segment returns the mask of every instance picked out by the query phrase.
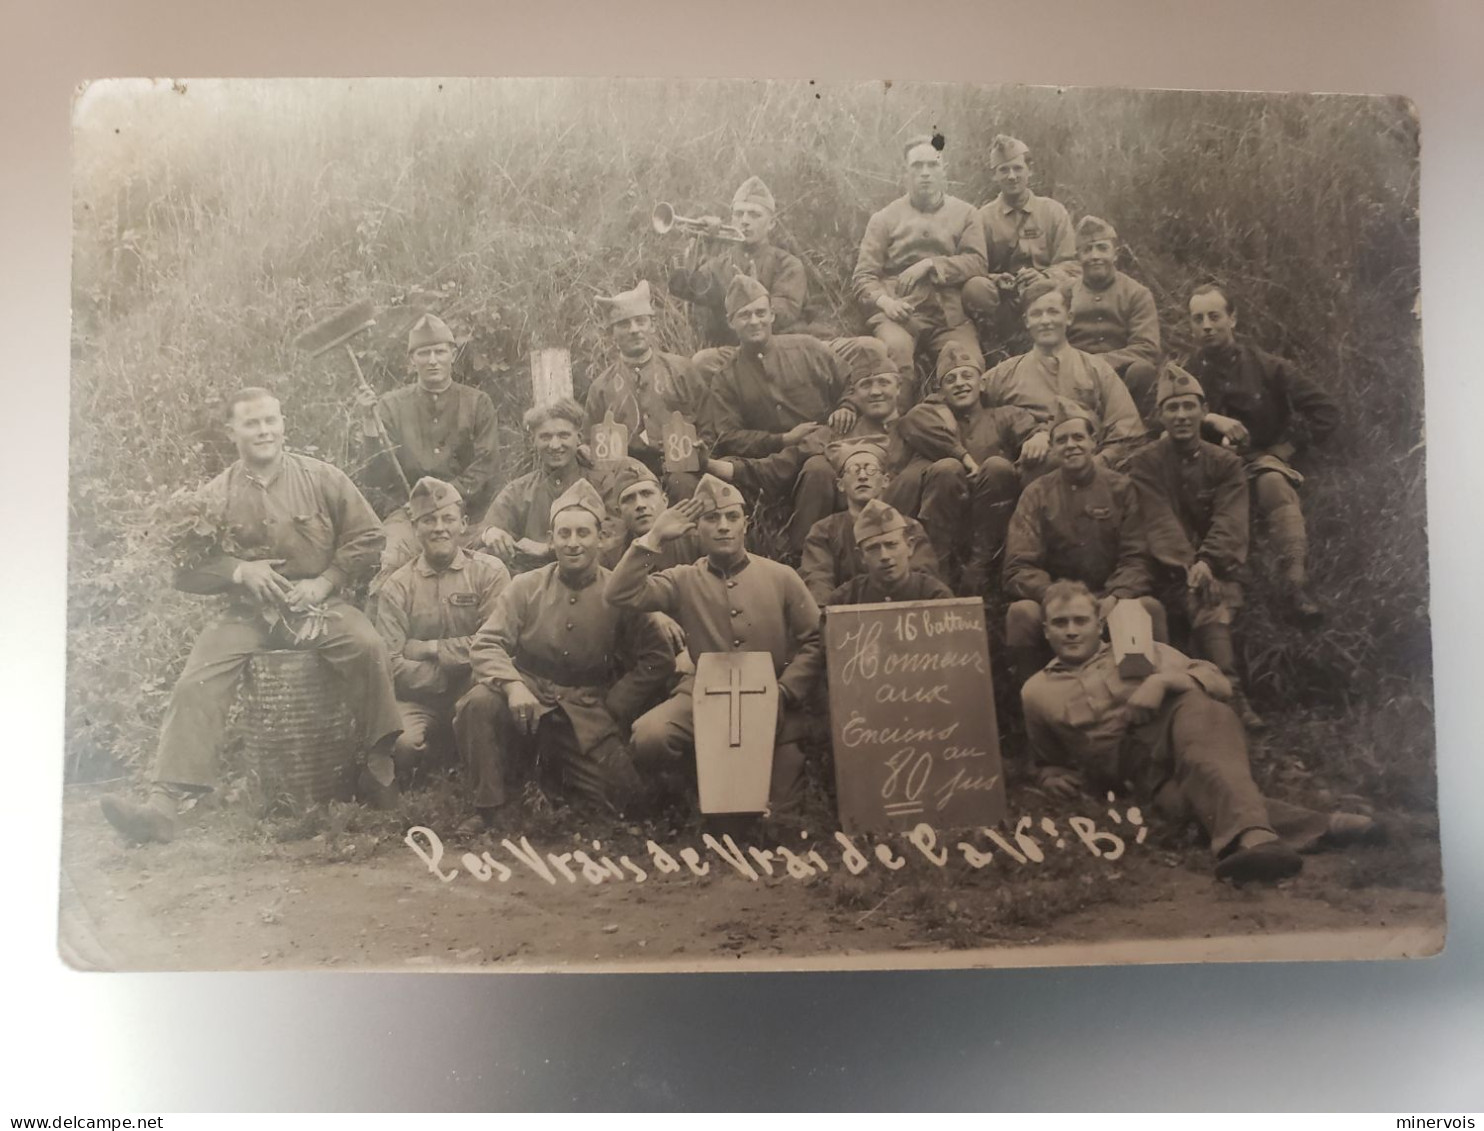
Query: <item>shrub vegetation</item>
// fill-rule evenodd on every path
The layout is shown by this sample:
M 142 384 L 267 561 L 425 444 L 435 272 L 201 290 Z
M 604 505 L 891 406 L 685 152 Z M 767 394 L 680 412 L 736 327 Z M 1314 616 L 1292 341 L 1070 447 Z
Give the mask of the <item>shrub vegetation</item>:
M 1418 298 L 1417 123 L 1405 101 L 1376 98 L 866 84 L 413 80 L 101 85 L 83 95 L 76 112 L 69 635 L 68 777 L 108 778 L 147 762 L 168 692 L 205 613 L 202 601 L 171 591 L 160 518 L 171 493 L 209 478 L 230 460 L 218 418 L 222 399 L 239 385 L 267 384 L 281 396 L 295 447 L 348 467 L 352 374 L 343 355 L 309 360 L 291 348 L 294 335 L 344 304 L 369 296 L 385 313 L 355 345 L 369 379 L 383 391 L 405 380 L 405 329 L 426 309 L 448 320 L 463 341 L 456 378 L 488 391 L 500 412 L 502 468 L 513 476 L 526 460 L 518 415 L 529 402 L 529 354 L 542 345 L 569 347 L 579 394 L 606 354 L 591 298 L 647 279 L 662 284 L 683 243 L 651 233 L 648 212 L 661 199 L 689 214 L 724 213 L 735 184 L 756 172 L 780 201 L 778 241 L 803 257 L 828 315 L 858 333 L 847 284 L 867 216 L 900 192 L 900 143 L 913 133 L 942 132 L 952 192 L 978 204 L 994 196 L 985 155 L 997 131 L 1021 137 L 1032 147 L 1035 191 L 1112 221 L 1129 249 L 1123 267 L 1155 292 L 1170 353 L 1187 347 L 1183 300 L 1195 283 L 1219 276 L 1239 299 L 1241 331 L 1315 375 L 1344 407 L 1342 432 L 1306 463 L 1314 581 L 1331 614 L 1322 631 L 1303 633 L 1281 622 L 1262 568 L 1239 629 L 1257 702 L 1277 723 L 1269 758 L 1395 806 L 1431 808 L 1433 784 Z M 684 309 L 659 286 L 658 332 L 667 348 L 687 353 L 699 345 Z

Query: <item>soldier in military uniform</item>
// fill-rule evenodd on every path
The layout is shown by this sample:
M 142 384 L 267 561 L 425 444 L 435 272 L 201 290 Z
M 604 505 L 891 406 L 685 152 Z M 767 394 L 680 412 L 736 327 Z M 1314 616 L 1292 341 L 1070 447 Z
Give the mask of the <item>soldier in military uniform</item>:
M 1304 479 L 1291 462 L 1309 444 L 1324 441 L 1340 423 L 1339 407 L 1317 383 L 1280 358 L 1236 338 L 1237 308 L 1219 285 L 1196 287 L 1189 301 L 1190 323 L 1198 348 L 1184 365 L 1203 387 L 1209 410 L 1203 423 L 1206 431 L 1243 456 L 1251 482 L 1255 510 L 1264 522 L 1280 565 L 1291 609 L 1301 622 L 1312 624 L 1322 620 L 1323 612 L 1308 590 L 1308 538 L 1297 489 Z
M 865 569 L 831 591 L 823 603 L 827 606 L 952 598 L 952 591 L 932 573 L 913 566 L 912 521 L 878 499 L 870 499 L 852 519 L 851 526 L 856 547 Z
M 945 193 L 946 171 L 942 155 L 932 137 L 910 138 L 903 149 L 910 191 L 871 216 L 863 236 L 853 277 L 853 292 L 874 333 L 886 346 L 902 380 L 902 408 L 910 407 L 916 393 L 915 354 L 919 346 L 926 347 L 931 365 L 946 342 L 955 341 L 980 358 L 977 332 L 965 313 L 962 295 L 966 282 L 984 273 L 986 264 L 984 229 L 979 215 L 971 204 Z
M 702 373 L 718 373 L 728 359 L 714 347 L 736 347 L 738 341 L 725 308 L 725 295 L 732 279 L 739 273 L 757 279 L 769 293 L 776 334 L 804 332 L 807 278 L 803 261 L 771 243 L 777 209 L 773 194 L 759 177 L 750 176 L 737 188 L 731 204 L 732 223 L 743 235 L 743 243 L 722 242 L 694 268 L 674 271 L 669 277 L 669 292 L 703 311 L 705 353 L 696 357 Z M 719 217 L 702 217 L 718 230 L 722 225 Z
M 994 137 L 988 157 L 999 195 L 977 211 L 986 242 L 986 271 L 967 281 L 963 288 L 963 307 L 995 347 L 1005 346 L 1020 331 L 1019 318 L 1025 307 L 1027 289 L 1035 283 L 1049 281 L 1066 290 L 1080 274 L 1071 222 L 1065 207 L 1056 200 L 1034 194 L 1030 188 L 1032 165 L 1029 148 L 1023 141 L 1002 134 Z
M 421 549 L 419 556 L 396 571 L 384 583 L 376 607 L 375 624 L 388 652 L 403 727 L 392 752 L 403 779 L 438 752 L 450 730 L 463 764 L 472 768 L 477 751 L 494 740 L 483 718 L 466 710 L 472 678 L 469 654 L 473 633 L 491 617 L 495 603 L 512 578 L 500 560 L 460 548 L 467 526 L 463 498 L 451 484 L 426 476 L 414 485 L 408 506 Z
M 1075 228 L 1077 256 L 1082 276 L 1071 285 L 1068 341 L 1075 349 L 1100 356 L 1124 382 L 1143 419 L 1152 420 L 1157 413 L 1153 397 L 1161 354 L 1161 336 L 1156 304 L 1149 289 L 1117 269 L 1118 234 L 1111 225 L 1095 216 L 1085 216 Z
M 608 333 L 619 356 L 592 381 L 585 402 L 587 427 L 603 423 L 607 414 L 628 429 L 630 455 L 642 461 L 663 479 L 667 495 L 673 499 L 689 498 L 698 476 L 687 472 L 664 471 L 663 428 L 671 413 L 678 411 L 687 423 L 697 425 L 707 387 L 688 358 L 658 350 L 653 339 L 653 309 L 648 281 L 642 280 L 633 290 L 596 300 L 606 309 Z
M 1126 476 L 1101 466 L 1093 457 L 1093 423 L 1090 414 L 1065 405 L 1050 431 L 1050 440 L 1059 462 L 1058 470 L 1039 477 L 1023 490 L 1011 520 L 1005 550 L 1004 589 L 1013 602 L 1007 611 L 1006 632 L 1007 659 L 1017 688 L 1046 660 L 1041 598 L 1054 580 L 1070 579 L 1083 582 L 1098 596 L 1098 616 L 1104 620 L 1119 599 L 1136 599 L 1150 612 L 1156 640 L 1168 640 L 1164 606 L 1153 596 L 1154 579 L 1145 523 L 1134 485 Z
M 490 502 L 496 473 L 496 416 L 492 401 L 483 391 L 452 381 L 456 344 L 450 328 L 434 315 L 424 315 L 410 328 L 407 347 L 409 368 L 416 380 L 378 398 L 365 386 L 356 395 L 361 414 L 361 442 L 365 464 L 361 477 L 383 519 L 386 541 L 380 569 L 370 585 L 374 594 L 388 575 L 419 553 L 418 540 L 405 508 L 405 487 L 394 463 L 399 464 L 408 484 L 428 475 L 452 483 L 476 513 Z M 387 451 L 379 438 L 378 419 L 385 429 L 395 454 Z
M 1157 391 L 1159 418 L 1165 435 L 1135 454 L 1126 471 L 1138 488 L 1152 558 L 1174 574 L 1172 586 L 1191 626 L 1193 654 L 1217 665 L 1232 687 L 1232 706 L 1248 729 L 1259 729 L 1263 723 L 1248 704 L 1238 681 L 1231 625 L 1242 603 L 1248 544 L 1248 492 L 1244 465 L 1239 455 L 1199 437 L 1206 406 L 1202 387 L 1185 371 L 1172 367 L 1160 375 Z
M 549 539 L 556 561 L 515 578 L 500 596 L 489 619 L 475 634 L 469 654 L 476 686 L 468 693 L 465 709 L 496 737 L 493 742 L 474 751 L 473 802 L 477 814 L 462 830 L 472 834 L 496 824 L 498 810 L 507 803 L 509 779 L 537 764 L 571 800 L 602 813 L 620 813 L 644 795 L 626 743 L 630 724 L 661 696 L 674 670 L 674 649 L 653 619 L 606 603 L 603 595 L 610 573 L 599 564 L 600 529 L 607 511 L 594 486 L 579 478 L 548 507 Z
M 634 541 L 607 582 L 606 599 L 616 607 L 668 614 L 681 624 L 692 661 L 707 652 L 770 652 L 778 682 L 780 720 L 769 795 L 774 811 L 797 803 L 805 755 L 797 743 L 807 729 L 806 705 L 824 666 L 818 606 L 794 569 L 746 552 L 744 541 L 748 521 L 741 492 L 714 476 L 706 475 L 692 499 L 667 509 L 644 536 Z M 672 697 L 637 720 L 634 726 L 635 760 L 645 773 L 673 778 L 693 752 L 693 676 L 683 676 Z M 664 544 L 695 528 L 705 559 L 656 572 Z
M 987 405 L 1015 405 L 1029 410 L 1040 422 L 1048 422 L 1057 415 L 1059 403 L 1074 404 L 1087 413 L 1094 427 L 1094 440 L 1099 461 L 1118 469 L 1145 438 L 1145 425 L 1126 387 L 1106 360 L 1074 348 L 1067 339 L 1070 310 L 1065 290 L 1050 280 L 1033 281 L 1024 293 L 1025 322 L 1034 346 L 1029 352 L 1001 363 L 985 374 L 983 395 Z
M 866 564 L 854 532 L 856 521 L 869 503 L 880 498 L 887 483 L 885 468 L 888 453 L 879 441 L 870 438 L 833 442 L 826 453 L 837 476 L 837 484 L 846 501 L 846 508 L 815 523 L 806 539 L 798 571 L 810 592 L 821 605 L 836 588 L 864 573 Z M 922 524 L 913 518 L 905 518 L 904 538 L 907 543 L 909 560 L 914 568 L 937 577 L 939 560 Z
M 479 522 L 481 543 L 517 573 L 551 562 L 553 554 L 546 542 L 551 504 L 580 480 L 591 480 L 593 473 L 578 461 L 586 415 L 583 409 L 569 398 L 560 398 L 549 403 L 532 407 L 523 415 L 523 424 L 537 456 L 537 469 L 516 478 L 501 489 Z
M 1026 409 L 1013 405 L 986 407 L 981 398 L 983 379 L 982 366 L 970 352 L 951 342 L 938 356 L 936 390 L 908 412 L 896 429 L 909 457 L 883 496 L 901 511 L 920 516 L 944 564 L 943 579 L 955 578 L 961 594 L 983 596 L 996 573 L 1010 519 L 1023 480 L 1044 470 L 1048 450 L 1047 427 Z
M 1191 659 L 1165 644 L 1156 645 L 1156 671 L 1138 680 L 1121 675 L 1110 646 L 1101 641 L 1102 618 L 1096 597 L 1079 581 L 1058 581 L 1044 591 L 1045 635 L 1055 658 L 1027 682 L 1021 692 L 1029 749 L 1040 790 L 1064 801 L 1090 795 L 1100 799 L 1131 785 L 1135 796 L 1160 816 L 1179 823 L 1198 823 L 1209 837 L 1216 877 L 1236 884 L 1279 881 L 1302 870 L 1301 853 L 1380 839 L 1383 832 L 1372 818 L 1349 812 L 1322 813 L 1263 796 L 1253 780 L 1242 726 L 1225 702 L 1231 691 L 1225 676 L 1212 663 Z
M 199 502 L 213 529 L 212 546 L 199 559 L 179 562 L 174 581 L 181 591 L 225 597 L 221 614 L 197 639 L 171 695 L 150 775 L 154 787 L 144 806 L 117 795 L 100 801 L 106 818 L 134 841 L 173 840 L 179 803 L 207 794 L 217 785 L 227 717 L 244 670 L 253 654 L 273 648 L 312 647 L 344 681 L 367 766 L 360 786 L 372 801 L 389 805 L 394 797 L 391 746 L 401 728 L 386 649 L 369 620 L 342 595 L 376 568 L 385 540 L 373 509 L 343 472 L 316 459 L 284 451 L 285 424 L 278 400 L 265 388 L 247 388 L 234 395 L 226 409 L 226 430 L 240 458 L 203 488 Z

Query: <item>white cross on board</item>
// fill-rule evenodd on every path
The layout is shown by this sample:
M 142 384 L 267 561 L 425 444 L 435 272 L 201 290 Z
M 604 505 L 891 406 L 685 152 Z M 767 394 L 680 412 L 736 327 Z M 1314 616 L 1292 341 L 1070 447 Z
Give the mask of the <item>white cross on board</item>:
M 767 687 L 745 688 L 741 685 L 741 671 L 739 667 L 731 667 L 729 674 L 729 681 L 727 687 L 707 687 L 703 693 L 710 695 L 730 695 L 729 720 L 729 746 L 736 747 L 741 746 L 741 696 L 747 694 L 766 694 Z

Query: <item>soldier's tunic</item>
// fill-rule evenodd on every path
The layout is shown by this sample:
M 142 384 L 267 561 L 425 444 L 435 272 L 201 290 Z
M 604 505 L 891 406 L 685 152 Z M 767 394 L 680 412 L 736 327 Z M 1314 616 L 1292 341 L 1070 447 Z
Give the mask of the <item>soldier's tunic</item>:
M 1202 440 L 1190 453 L 1182 453 L 1166 435 L 1133 455 L 1126 472 L 1139 489 L 1151 553 L 1156 561 L 1182 571 L 1199 560 L 1207 563 L 1217 578 L 1235 584 L 1244 579 L 1249 543 L 1249 498 L 1243 461 L 1233 452 Z
M 469 650 L 474 634 L 493 613 L 495 602 L 512 579 L 504 563 L 488 555 L 458 550 L 449 565 L 439 570 L 422 554 L 396 571 L 383 585 L 376 608 L 375 625 L 387 648 L 403 729 L 399 747 L 423 748 L 432 734 L 452 722 L 458 752 L 471 769 L 474 750 L 493 736 L 471 725 L 469 713 L 461 706 L 472 684 Z M 409 660 L 401 654 L 408 640 L 437 642 L 436 660 Z
M 610 572 L 600 566 L 574 587 L 566 582 L 555 563 L 516 577 L 498 598 L 490 617 L 476 633 L 469 649 L 475 688 L 469 693 L 470 709 L 483 715 L 498 740 L 475 752 L 474 804 L 481 808 L 498 807 L 506 800 L 506 774 L 538 757 L 560 774 L 566 787 L 583 800 L 602 809 L 622 808 L 641 788 L 623 741 L 628 725 L 661 695 L 674 670 L 674 655 L 649 617 L 608 604 L 603 596 Z M 539 701 L 541 723 L 534 737 L 519 732 L 509 711 L 506 687 L 520 681 Z
M 988 272 L 993 274 L 1014 273 L 1027 266 L 1046 271 L 1049 277 L 1063 286 L 1081 278 L 1081 268 L 1076 256 L 1074 230 L 1065 207 L 1054 199 L 1030 194 L 1022 206 L 1013 205 L 1001 194 L 978 210 L 978 215 L 985 234 Z
M 634 541 L 607 582 L 606 599 L 615 606 L 668 614 L 682 626 L 692 661 L 709 652 L 757 651 L 770 653 L 785 707 L 775 753 L 772 794 L 778 800 L 795 790 L 803 759 L 794 744 L 806 720 L 800 706 L 806 703 L 819 678 L 824 661 L 818 605 L 796 572 L 777 562 L 749 554 L 727 573 L 707 559 L 654 573 L 658 554 L 643 540 Z M 639 764 L 657 767 L 673 766 L 693 748 L 693 675 L 684 675 L 673 696 L 634 723 L 634 752 Z
M 175 587 L 190 593 L 224 595 L 227 599 L 219 618 L 198 637 L 167 707 L 151 777 L 154 781 L 208 788 L 215 784 L 226 719 L 242 672 L 253 653 L 296 645 L 283 623 L 270 627 L 254 599 L 232 577 L 244 562 L 285 558 L 276 571 L 291 580 L 325 578 L 337 587 L 326 603 L 329 613 L 324 634 L 302 646 L 316 650 L 345 682 L 347 698 L 357 721 L 357 739 L 367 748 L 401 729 L 386 650 L 370 621 L 339 594 L 374 570 L 385 540 L 373 509 L 343 471 L 309 457 L 286 452 L 277 468 L 263 480 L 238 461 L 202 489 L 202 503 L 218 532 L 219 552 L 176 571 Z
M 896 431 L 909 456 L 882 496 L 902 513 L 918 515 L 933 539 L 940 562 L 967 555 L 973 546 L 987 559 L 999 552 L 1021 483 L 1014 463 L 1026 438 L 1045 427 L 1027 410 L 1010 404 L 990 409 L 977 404 L 965 418 L 959 419 L 937 393 L 910 409 Z M 979 464 L 979 471 L 971 476 L 963 462 L 966 453 Z
M 918 339 L 928 335 L 928 347 L 934 358 L 947 340 L 960 341 L 981 366 L 983 361 L 975 331 L 964 313 L 961 292 L 965 281 L 984 274 L 986 267 L 985 233 L 978 212 L 965 201 L 945 194 L 935 209 L 919 210 L 908 194 L 892 202 L 871 216 L 860 246 L 852 283 L 854 294 L 875 334 L 886 346 L 903 379 L 904 393 L 909 393 L 914 383 L 913 355 Z M 915 303 L 913 315 L 904 323 L 895 323 L 878 310 L 877 302 L 884 294 Z M 934 267 L 911 288 L 902 289 L 897 279 L 905 269 L 930 256 Z
M 1085 278 L 1077 281 L 1072 288 L 1067 336 L 1070 345 L 1086 353 L 1100 356 L 1124 382 L 1141 414 L 1151 420 L 1155 415 L 1154 390 L 1161 353 L 1161 336 L 1156 304 L 1148 288 L 1116 269 L 1112 281 L 1102 288 L 1093 287 Z
M 1168 645 L 1156 644 L 1158 671 L 1186 673 L 1197 685 L 1195 689 L 1169 695 L 1154 717 L 1141 725 L 1132 723 L 1126 703 L 1143 681 L 1120 676 L 1110 646 L 1104 644 L 1095 656 L 1078 668 L 1054 660 L 1026 683 L 1022 691 L 1029 749 L 1037 768 L 1062 767 L 1075 771 L 1095 797 L 1130 783 L 1138 796 L 1152 799 L 1157 812 L 1175 820 L 1196 819 L 1210 836 L 1212 852 L 1219 857 L 1232 848 L 1243 831 L 1258 829 L 1277 832 L 1297 848 L 1311 845 L 1326 831 L 1327 818 L 1310 810 L 1262 797 L 1251 775 L 1244 732 L 1236 716 L 1223 701 L 1232 693 L 1227 679 L 1210 663 L 1190 659 Z
M 590 386 L 585 403 L 588 428 L 603 422 L 608 411 L 616 422 L 629 429 L 629 454 L 645 463 L 663 482 L 672 500 L 689 496 L 698 477 L 691 473 L 679 477 L 685 482 L 670 482 L 677 477 L 664 474 L 663 427 L 672 412 L 678 411 L 687 422 L 698 426 L 707 388 L 688 358 L 652 349 L 647 358 L 635 366 L 622 356 L 601 373 Z
M 949 599 L 954 595 L 940 579 L 915 567 L 896 589 L 889 593 L 879 586 L 873 578 L 863 573 L 852 578 L 830 592 L 822 603 L 826 606 L 848 605 L 908 601 Z
M 735 346 L 738 339 L 729 324 L 725 310 L 725 293 L 733 277 L 740 273 L 758 280 L 768 292 L 774 317 L 773 330 L 776 335 L 800 330 L 805 320 L 807 278 L 803 261 L 771 243 L 752 248 L 732 243 L 709 258 L 693 271 L 673 273 L 668 286 L 672 294 L 701 308 L 704 312 L 704 341 L 708 347 Z
M 1185 368 L 1201 383 L 1210 412 L 1238 419 L 1249 431 L 1251 439 L 1247 462 L 1250 476 L 1274 470 L 1295 483 L 1303 480 L 1286 459 L 1270 450 L 1280 445 L 1291 444 L 1297 452 L 1328 437 L 1340 423 L 1339 405 L 1316 383 L 1285 360 L 1239 340 L 1232 348 L 1204 348 L 1185 362 Z
M 1013 405 L 1027 409 L 1040 423 L 1049 423 L 1055 417 L 1058 398 L 1063 398 L 1092 412 L 1096 416 L 1098 452 L 1103 461 L 1117 468 L 1144 438 L 1144 423 L 1126 387 L 1105 360 L 1064 344 L 1051 358 L 1035 350 L 1000 363 L 985 375 L 983 401 L 990 406 Z
M 865 559 L 855 541 L 853 526 L 855 516 L 847 510 L 835 513 L 815 523 L 806 540 L 798 573 L 817 603 L 824 604 L 837 588 L 852 580 L 865 575 Z M 908 517 L 907 536 L 916 542 L 911 557 L 913 569 L 937 577 L 939 566 L 938 557 L 923 525 L 914 518 Z
M 555 473 L 541 468 L 518 477 L 501 489 L 478 524 L 479 533 L 498 526 L 517 540 L 525 538 L 545 544 L 549 534 L 551 505 L 579 478 L 595 481 L 594 473 L 585 469 L 575 460 Z M 516 562 L 517 570 L 524 563 Z
M 475 514 L 491 500 L 496 472 L 496 414 L 488 394 L 457 382 L 434 394 L 415 381 L 385 394 L 375 406 L 409 484 L 427 475 L 451 483 L 464 498 L 469 514 Z M 387 542 L 373 590 L 378 590 L 386 576 L 420 553 L 414 530 L 405 510 L 406 491 L 379 439 L 362 437 L 361 444 L 366 464 L 362 477 L 372 502 L 383 517 Z
M 846 391 L 843 371 L 834 353 L 817 339 L 804 335 L 774 336 L 758 351 L 742 348 L 712 383 L 703 422 L 703 434 L 714 439 L 716 456 L 766 457 L 784 451 L 783 434 L 806 422 L 824 423 L 844 399 Z M 800 549 L 812 523 L 835 510 L 836 498 L 833 474 L 816 463 L 807 474 L 801 474 L 790 485 L 795 487 L 789 538 L 792 548 Z
M 1025 487 L 1011 520 L 1006 546 L 1005 585 L 1010 596 L 1038 601 L 1054 579 L 1082 580 L 1094 593 L 1132 599 L 1152 593 L 1153 583 L 1146 533 L 1134 484 L 1125 475 L 1093 465 L 1091 478 L 1086 484 L 1075 484 L 1063 470 L 1043 476 Z

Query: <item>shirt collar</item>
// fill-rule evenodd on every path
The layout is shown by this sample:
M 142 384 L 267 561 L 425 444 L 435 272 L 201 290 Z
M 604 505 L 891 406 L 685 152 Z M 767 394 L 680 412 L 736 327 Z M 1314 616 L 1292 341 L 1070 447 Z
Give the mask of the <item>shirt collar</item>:
M 569 581 L 562 573 L 559 566 L 555 566 L 553 576 L 559 584 L 573 592 L 580 592 L 590 587 L 599 580 L 601 573 L 601 567 L 596 563 L 585 577 L 579 578 L 575 584 Z
M 997 199 L 1003 215 L 1010 216 L 1018 212 L 1029 213 L 1032 204 L 1037 198 L 1034 193 L 1028 194 L 1023 204 L 1018 206 L 1012 205 L 1002 192 Z
M 737 576 L 750 564 L 751 556 L 745 553 L 742 560 L 733 568 L 729 572 L 722 569 L 715 564 L 709 556 L 705 559 L 706 567 L 713 575 L 725 579 Z
M 425 552 L 419 554 L 416 567 L 419 574 L 425 577 L 434 576 L 448 570 L 461 571 L 465 566 L 468 560 L 462 548 L 456 550 L 455 554 L 451 562 L 442 570 L 435 567 L 429 562 Z
M 244 461 L 239 460 L 240 469 L 245 478 L 251 483 L 265 489 L 270 486 L 283 474 L 289 463 L 291 456 L 289 452 L 284 451 L 271 474 L 266 477 L 260 476 L 249 468 Z

